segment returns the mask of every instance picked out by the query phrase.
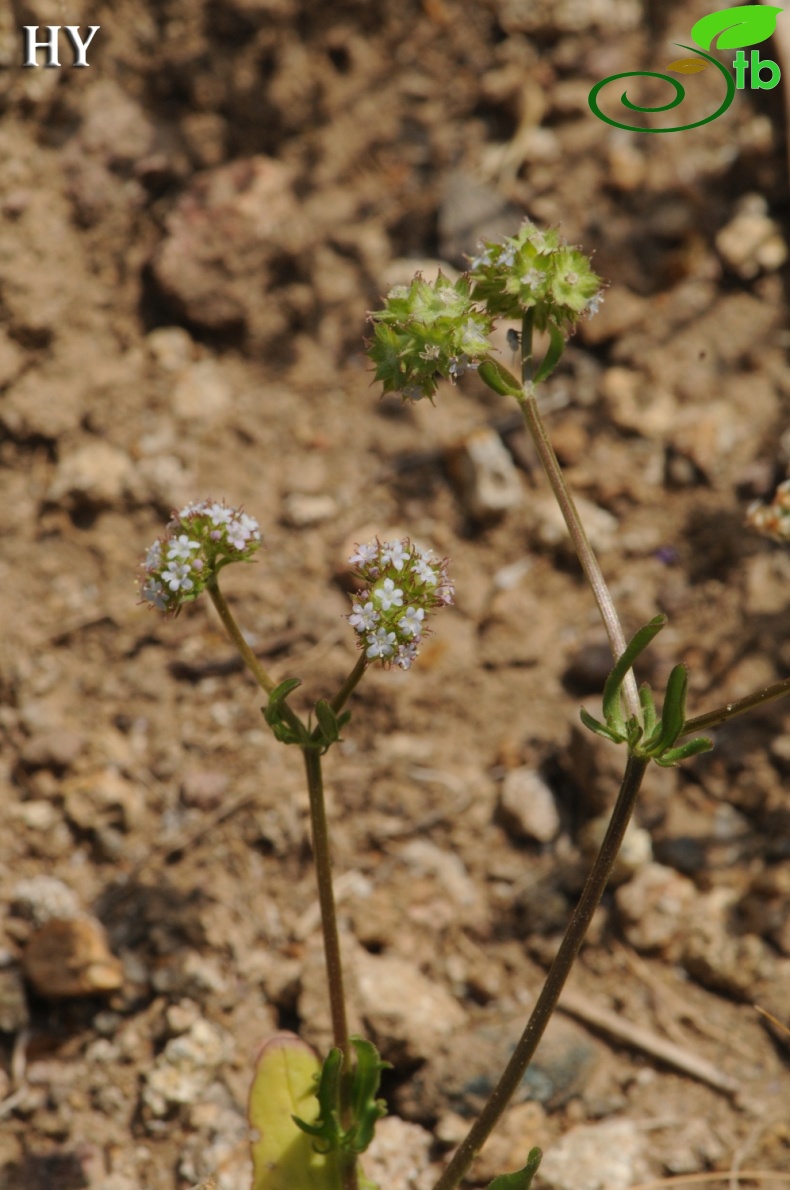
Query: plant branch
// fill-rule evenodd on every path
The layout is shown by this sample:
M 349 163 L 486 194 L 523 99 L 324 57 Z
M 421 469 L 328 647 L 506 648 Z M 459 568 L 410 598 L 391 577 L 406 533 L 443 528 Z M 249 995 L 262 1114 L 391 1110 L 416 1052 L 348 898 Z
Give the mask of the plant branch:
M 786 696 L 790 693 L 790 678 L 786 678 L 761 690 L 722 707 L 685 721 L 680 735 L 684 736 L 714 727 L 759 706 Z
M 504 1071 L 482 1111 L 435 1186 L 433 1190 L 455 1190 L 466 1173 L 510 1101 L 535 1053 L 580 949 L 591 920 L 608 881 L 632 813 L 648 761 L 629 756 L 618 797 L 603 842 L 540 994 L 524 1031 Z
M 543 467 L 563 516 L 584 573 L 591 587 L 605 627 L 614 659 L 618 660 L 626 648 L 625 638 L 613 600 L 572 498 L 539 412 L 534 387 L 528 381 L 524 387 L 524 394 L 519 401 L 526 425 L 534 442 Z M 637 722 L 642 723 L 642 714 L 634 672 L 630 670 L 623 681 L 623 693 L 629 716 L 636 716 Z M 531 341 L 527 346 L 522 340 L 522 352 L 528 347 L 531 361 Z
M 244 637 L 226 601 L 219 588 L 217 577 L 207 585 L 207 589 L 227 634 L 235 645 L 242 659 L 262 689 L 269 695 L 275 688 L 276 684 L 261 664 L 253 651 Z

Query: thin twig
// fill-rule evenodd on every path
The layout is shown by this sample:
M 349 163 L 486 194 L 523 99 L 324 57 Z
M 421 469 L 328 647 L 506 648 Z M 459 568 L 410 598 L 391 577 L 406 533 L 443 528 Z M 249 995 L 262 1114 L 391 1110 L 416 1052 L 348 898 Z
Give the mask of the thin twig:
M 600 1030 L 616 1040 L 651 1056 L 681 1072 L 700 1081 L 729 1096 L 737 1095 L 742 1089 L 741 1083 L 725 1074 L 705 1059 L 637 1024 L 626 1020 L 619 1015 L 590 1003 L 588 998 L 566 991 L 557 1006 L 563 1011 L 590 1026 Z

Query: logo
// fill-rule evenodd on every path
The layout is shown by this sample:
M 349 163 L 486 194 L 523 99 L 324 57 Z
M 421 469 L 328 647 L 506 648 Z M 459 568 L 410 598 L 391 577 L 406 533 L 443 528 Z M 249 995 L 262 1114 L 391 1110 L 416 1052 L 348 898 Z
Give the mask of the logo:
M 717 118 L 729 108 L 737 90 L 743 90 L 748 85 L 751 90 L 770 90 L 778 84 L 782 73 L 776 62 L 761 57 L 758 50 L 752 48 L 747 58 L 743 48 L 759 45 L 773 34 L 779 14 L 783 11 L 780 7 L 754 4 L 726 8 L 703 17 L 692 26 L 691 36 L 698 45 L 678 45 L 695 56 L 672 61 L 666 69 L 677 73 L 690 75 L 714 67 L 724 79 L 725 94 L 720 106 L 712 114 L 688 124 L 651 128 L 622 122 L 604 114 L 599 105 L 599 96 L 604 86 L 622 79 L 639 78 L 654 78 L 669 83 L 674 91 L 674 98 L 662 105 L 640 106 L 632 102 L 625 90 L 620 96 L 620 103 L 630 111 L 651 114 L 669 111 L 679 106 L 686 98 L 686 90 L 680 82 L 669 75 L 651 71 L 629 71 L 610 76 L 597 83 L 590 91 L 588 99 L 589 107 L 595 116 L 613 127 L 641 133 L 668 133 L 696 128 Z M 718 51 L 738 49 L 732 64 L 734 76 L 710 53 L 704 52 L 713 49 Z

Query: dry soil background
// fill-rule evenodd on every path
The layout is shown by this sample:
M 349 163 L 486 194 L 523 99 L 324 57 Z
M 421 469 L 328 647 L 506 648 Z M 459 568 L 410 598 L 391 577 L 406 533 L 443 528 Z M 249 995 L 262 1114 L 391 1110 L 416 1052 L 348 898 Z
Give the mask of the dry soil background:
M 788 553 L 744 528 L 744 510 L 788 473 L 787 164 L 781 90 L 738 94 L 727 115 L 694 131 L 656 137 L 618 132 L 589 114 L 589 87 L 615 70 L 664 69 L 708 5 L 623 0 L 344 0 L 13 0 L 0 11 L 0 429 L 2 553 L 0 675 L 0 1185 L 5 1190 L 180 1190 L 215 1170 L 222 1190 L 247 1190 L 244 1102 L 254 1048 L 279 1027 L 327 1044 L 320 944 L 299 755 L 274 744 L 259 714 L 260 694 L 238 667 L 208 605 L 167 622 L 136 604 L 135 566 L 173 508 L 206 494 L 242 505 L 262 522 L 267 548 L 255 565 L 229 571 L 224 588 L 256 648 L 276 676 L 304 676 L 307 697 L 330 694 L 355 660 L 342 573 L 349 542 L 406 532 L 450 558 L 458 596 L 410 674 L 372 672 L 356 698 L 346 743 L 327 758 L 327 781 L 354 1018 L 398 1067 L 385 1086 L 393 1115 L 381 1129 L 382 1190 L 430 1186 L 423 1168 L 454 1144 L 535 994 L 576 896 L 599 822 L 615 793 L 621 756 L 581 731 L 577 707 L 594 708 L 608 667 L 603 635 L 517 417 L 472 377 L 428 406 L 378 400 L 361 347 L 365 311 L 417 266 L 461 268 L 482 234 L 509 233 L 526 213 L 583 245 L 612 284 L 600 315 L 584 325 L 547 390 L 550 427 L 630 632 L 661 610 L 670 617 L 643 673 L 660 688 L 676 659 L 690 665 L 690 711 L 699 713 L 788 673 Z M 607 895 L 580 963 L 569 1007 L 610 1013 L 598 1026 L 560 1016 L 522 1095 L 475 1171 L 478 1184 L 520 1161 L 532 1143 L 546 1147 L 544 1189 L 621 1190 L 663 1175 L 790 1168 L 788 1040 L 754 1011 L 755 1002 L 786 1022 L 790 988 L 790 718 L 780 703 L 718 731 L 714 753 L 648 778 L 619 886 Z M 86 69 L 20 70 L 22 25 L 100 24 Z M 459 461 L 481 439 L 497 455 L 499 518 L 473 519 Z M 647 1052 L 650 1038 L 709 1064 L 706 1082 Z

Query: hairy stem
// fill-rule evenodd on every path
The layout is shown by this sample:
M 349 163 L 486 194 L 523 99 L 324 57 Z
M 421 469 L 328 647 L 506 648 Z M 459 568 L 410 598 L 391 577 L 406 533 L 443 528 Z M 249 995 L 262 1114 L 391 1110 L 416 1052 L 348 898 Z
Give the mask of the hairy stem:
M 433 1190 L 455 1190 L 503 1113 L 529 1065 L 558 1002 L 563 988 L 577 956 L 592 918 L 609 878 L 631 816 L 648 761 L 629 756 L 616 803 L 601 847 L 529 1020 L 508 1064 L 479 1116 L 436 1184 Z
M 534 388 L 530 379 L 525 379 L 524 393 L 519 402 L 527 428 L 534 442 L 541 462 L 563 516 L 584 573 L 590 585 L 604 624 L 614 659 L 619 659 L 626 647 L 625 638 L 613 600 L 572 498 L 539 412 Z M 643 721 L 634 672 L 630 669 L 623 683 L 623 693 L 629 716 L 636 716 L 638 723 Z M 526 328 L 522 332 L 522 356 L 524 373 L 531 373 L 532 367 L 531 331 L 527 337 Z

